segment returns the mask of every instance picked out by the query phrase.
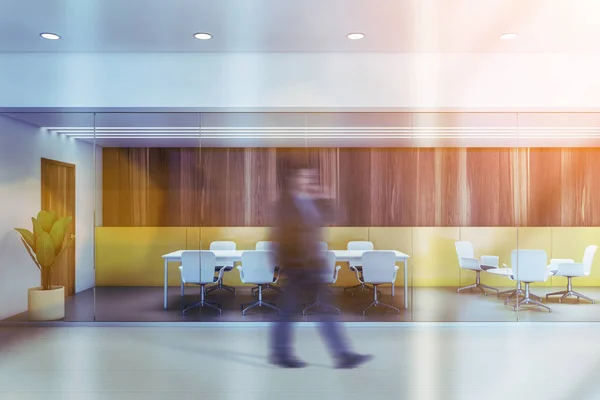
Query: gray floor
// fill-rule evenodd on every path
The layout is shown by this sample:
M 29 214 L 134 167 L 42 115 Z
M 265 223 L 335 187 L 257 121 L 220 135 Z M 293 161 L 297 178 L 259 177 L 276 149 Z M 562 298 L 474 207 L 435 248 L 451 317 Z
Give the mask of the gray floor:
M 389 328 L 347 327 L 347 334 L 357 351 L 376 356 L 371 362 L 355 370 L 332 369 L 332 361 L 315 328 L 299 327 L 296 331 L 296 354 L 310 364 L 304 370 L 286 370 L 273 367 L 267 361 L 269 332 L 267 328 L 110 328 L 106 327 L 48 328 L 30 327 L 0 328 L 0 400 L 56 400 L 83 399 L 87 400 L 230 399 L 278 399 L 351 400 L 355 399 L 476 400 L 516 399 L 573 400 L 600 399 L 600 326 L 586 324 L 496 324 L 474 323 L 457 326 L 444 326 L 418 323 Z
M 403 292 L 399 286 L 393 299 L 386 287 L 380 300 L 393 304 L 403 311 L 399 314 L 381 309 L 373 309 L 364 319 L 360 312 L 372 302 L 372 292 L 364 292 L 351 296 L 336 288 L 334 299 L 334 304 L 342 310 L 339 320 L 350 322 L 360 321 L 379 322 L 437 321 L 444 322 L 501 322 L 524 321 L 555 322 L 600 321 L 600 305 L 570 299 L 559 305 L 556 299 L 550 299 L 546 304 L 552 308 L 552 314 L 538 307 L 512 312 L 512 303 L 505 306 L 503 300 L 493 295 L 483 296 L 479 291 L 456 293 L 456 288 L 412 288 L 409 294 L 409 310 L 403 310 Z M 162 306 L 162 287 L 99 287 L 68 298 L 65 321 L 75 321 L 90 322 L 94 320 L 104 322 L 179 322 L 217 321 L 234 322 L 242 321 L 265 322 L 273 321 L 278 315 L 270 309 L 255 309 L 245 316 L 241 315 L 240 304 L 254 301 L 247 287 L 239 289 L 236 298 L 227 292 L 217 292 L 210 295 L 211 299 L 220 303 L 224 310 L 222 317 L 210 309 L 193 311 L 185 316 L 181 315 L 182 306 L 197 301 L 199 288 L 190 287 L 186 289 L 187 296 L 182 300 L 179 295 L 179 288 L 170 288 L 169 309 L 164 310 Z M 576 289 L 596 299 L 600 299 L 600 288 L 581 288 Z M 314 314 L 304 317 L 298 312 L 298 321 L 316 321 L 321 316 Z M 536 288 L 532 292 L 542 296 L 559 288 Z M 7 320 L 13 322 L 27 321 L 27 314 L 23 313 Z M 272 291 L 265 293 L 265 298 L 278 303 L 278 294 Z

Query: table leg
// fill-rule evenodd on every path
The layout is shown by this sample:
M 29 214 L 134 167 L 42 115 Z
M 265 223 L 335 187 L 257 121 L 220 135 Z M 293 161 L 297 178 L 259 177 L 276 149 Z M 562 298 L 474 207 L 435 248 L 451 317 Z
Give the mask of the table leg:
M 167 309 L 168 303 L 167 299 L 168 295 L 168 261 L 166 258 L 164 261 L 164 309 Z
M 404 308 L 408 310 L 408 266 L 407 259 L 404 259 Z

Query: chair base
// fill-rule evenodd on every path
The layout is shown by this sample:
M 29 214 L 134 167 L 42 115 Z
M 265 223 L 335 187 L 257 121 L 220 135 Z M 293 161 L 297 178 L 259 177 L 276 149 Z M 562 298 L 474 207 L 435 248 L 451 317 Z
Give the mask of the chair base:
M 218 284 L 207 289 L 206 294 L 210 293 L 214 291 L 223 291 L 223 290 L 231 292 L 235 297 L 236 295 L 236 289 L 233 287 L 226 285 L 225 285 L 221 282 L 218 283 Z
M 475 271 L 476 273 L 476 282 L 473 284 L 458 288 L 457 291 L 459 293 L 464 290 L 479 289 L 486 297 L 487 295 L 487 291 L 486 293 L 485 289 L 492 290 L 496 291 L 498 294 L 499 290 L 495 288 L 481 283 L 481 277 L 480 275 L 481 271 Z
M 263 300 L 263 285 L 258 285 L 258 299 L 255 303 L 243 304 L 241 306 L 242 311 L 242 315 L 245 315 L 247 311 L 256 307 L 266 307 L 274 310 L 280 313 L 280 309 L 276 307 L 274 303 L 267 301 Z
M 566 290 L 552 293 L 546 295 L 546 300 L 550 296 L 559 295 L 563 295 L 559 298 L 558 302 L 561 303 L 565 299 L 572 296 L 578 298 L 578 300 L 582 298 L 594 304 L 595 302 L 594 300 L 584 295 L 577 292 L 573 291 L 572 284 L 572 277 L 567 277 L 568 281 Z
M 182 312 L 183 315 L 185 315 L 191 310 L 197 308 L 206 307 L 204 306 L 211 308 L 215 310 L 220 314 L 222 314 L 222 311 L 219 304 L 217 303 L 210 302 L 205 300 L 202 300 L 190 306 L 187 306 Z
M 248 304 L 242 304 L 241 307 L 242 311 L 242 315 L 245 315 L 247 311 L 248 311 L 256 307 L 263 307 L 263 306 L 274 310 L 280 313 L 280 309 L 276 307 L 274 303 L 267 301 L 263 300 L 259 300 L 255 302 Z
M 526 291 L 520 288 L 516 289 L 511 290 L 513 291 L 509 291 L 501 292 L 504 294 L 508 292 L 512 293 L 507 297 L 507 298 L 504 303 L 505 305 L 509 303 L 512 298 L 516 297 L 517 303 L 519 300 L 519 296 L 522 296 L 527 297 L 526 295 Z M 542 298 L 532 293 L 529 293 L 528 297 L 532 298 L 540 302 L 542 301 Z
M 548 310 L 548 312 L 552 312 L 551 308 L 545 305 L 540 301 L 535 300 L 531 298 L 532 296 L 536 297 L 541 300 L 538 296 L 532 295 L 530 292 L 530 286 L 529 288 L 530 283 L 526 282 L 525 283 L 524 297 L 522 299 L 518 300 L 518 294 L 516 294 L 517 298 L 517 302 L 513 307 L 513 311 L 516 311 L 520 307 L 527 304 L 530 304 L 544 308 Z M 516 292 L 523 291 L 520 287 Z M 508 298 L 505 302 L 506 305 L 509 300 Z
M 517 311 L 517 307 L 520 307 L 526 304 L 531 304 L 544 308 L 548 310 L 548 312 L 552 312 L 551 308 L 538 301 L 534 300 L 529 297 L 525 297 L 520 300 L 518 300 L 516 304 L 513 307 L 513 311 Z
M 381 302 L 377 300 L 375 300 L 362 312 L 363 316 L 366 316 L 367 311 L 371 308 L 377 307 L 381 306 L 382 307 L 388 308 L 396 311 L 398 315 L 399 313 L 400 315 L 400 309 L 386 303 Z
M 338 308 L 332 305 L 323 303 L 319 300 L 315 301 L 315 302 L 309 305 L 303 309 L 303 315 L 306 315 L 308 311 L 314 308 L 320 307 L 332 310 L 335 310 L 337 314 L 341 314 L 341 310 Z
M 562 303 L 562 301 L 569 297 L 577 297 L 579 301 L 579 299 L 583 299 L 595 304 L 595 301 L 587 296 L 584 295 L 579 293 L 572 290 L 566 290 L 564 291 L 556 292 L 545 295 L 547 300 L 549 296 L 562 295 L 558 300 L 559 303 Z
M 353 296 L 358 291 L 367 290 L 374 291 L 374 289 L 371 285 L 365 284 L 359 284 L 353 286 L 344 288 L 344 292 L 345 292 L 349 290 L 353 290 L 354 291 L 350 294 Z M 382 295 L 381 291 L 378 291 L 378 295 Z
M 477 283 L 458 288 L 457 291 L 459 293 L 464 290 L 477 289 L 481 291 L 486 297 L 487 295 L 487 291 L 486 293 L 485 289 L 492 290 L 496 291 L 498 294 L 499 290 L 493 287 L 484 284 L 478 283 L 480 284 Z
M 399 315 L 400 313 L 400 309 L 386 303 L 384 303 L 378 300 L 378 295 L 381 291 L 377 290 L 378 285 L 374 283 L 373 288 L 374 296 L 374 300 L 362 313 L 365 317 L 367 312 L 370 308 L 375 307 L 379 307 L 379 306 L 395 310 Z
M 283 293 L 283 290 L 280 288 L 276 286 L 274 286 L 270 284 L 266 284 L 264 288 L 263 287 L 263 291 L 272 290 L 276 291 L 280 293 Z M 257 288 L 259 287 L 256 287 L 252 288 L 252 295 L 255 296 L 257 295 L 259 289 Z

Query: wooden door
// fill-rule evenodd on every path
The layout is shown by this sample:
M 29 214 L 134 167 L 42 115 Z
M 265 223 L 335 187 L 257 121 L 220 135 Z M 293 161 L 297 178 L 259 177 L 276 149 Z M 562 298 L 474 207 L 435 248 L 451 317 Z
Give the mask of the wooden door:
M 75 235 L 75 165 L 42 158 L 41 163 L 41 204 L 43 210 L 52 211 L 56 211 L 59 218 L 66 216 L 72 216 L 73 219 L 66 236 Z M 75 242 L 73 242 L 69 248 L 63 254 L 54 267 L 52 278 L 52 285 L 65 286 L 65 296 L 70 296 L 75 294 Z

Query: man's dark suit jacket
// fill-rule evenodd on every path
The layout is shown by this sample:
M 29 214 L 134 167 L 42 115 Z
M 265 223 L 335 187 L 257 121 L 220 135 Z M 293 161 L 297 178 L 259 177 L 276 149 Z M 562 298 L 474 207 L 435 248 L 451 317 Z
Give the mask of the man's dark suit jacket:
M 307 215 L 306 210 L 299 206 L 296 200 L 289 194 L 281 197 L 276 206 L 276 223 L 272 240 L 277 243 L 277 255 L 278 263 L 282 268 L 282 273 L 289 272 L 296 272 L 300 269 L 316 269 L 322 267 L 322 256 L 319 244 L 323 239 L 323 226 L 334 219 L 334 206 L 331 200 L 310 200 L 314 204 L 317 215 Z

